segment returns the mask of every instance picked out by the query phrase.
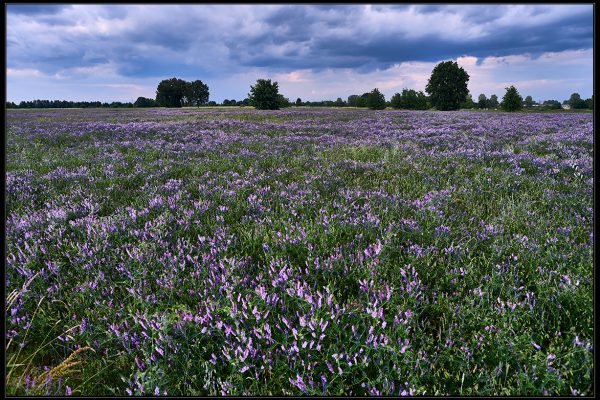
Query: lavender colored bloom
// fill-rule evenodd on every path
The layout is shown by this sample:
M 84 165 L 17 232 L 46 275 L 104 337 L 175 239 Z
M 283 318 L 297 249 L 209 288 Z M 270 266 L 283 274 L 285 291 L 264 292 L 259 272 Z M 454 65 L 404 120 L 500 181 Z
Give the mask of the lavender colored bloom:
M 38 331 L 62 332 L 53 345 L 70 348 L 88 338 L 103 358 L 115 357 L 116 374 L 126 377 L 128 395 L 167 394 L 156 382 L 171 382 L 179 393 L 262 395 L 284 376 L 284 395 L 293 392 L 332 394 L 359 376 L 380 377 L 343 393 L 350 395 L 413 394 L 417 391 L 398 377 L 430 373 L 438 368 L 440 350 L 460 369 L 446 387 L 459 388 L 461 372 L 502 376 L 505 370 L 480 362 L 506 344 L 514 360 L 526 358 L 530 349 L 545 358 L 545 372 L 561 378 L 560 385 L 580 395 L 590 384 L 584 373 L 566 376 L 557 365 L 563 354 L 575 354 L 583 372 L 590 369 L 592 344 L 585 333 L 591 310 L 593 238 L 593 115 L 581 113 L 432 112 L 428 111 L 295 108 L 260 113 L 247 108 L 155 109 L 25 110 L 7 113 L 6 291 L 7 295 L 7 349 L 13 356 Z M 509 344 L 555 334 L 556 328 L 580 335 L 555 341 L 547 350 L 533 341 L 529 349 Z M 531 317 L 549 305 L 564 307 L 554 314 L 552 324 Z M 188 364 L 201 373 L 193 380 L 171 374 Z M 426 393 L 439 389 L 421 379 L 419 389 Z M 25 387 L 31 393 L 35 378 L 26 377 Z M 432 329 L 440 334 L 439 340 L 427 341 Z M 77 315 L 60 316 L 65 305 Z M 522 372 L 533 378 L 531 367 L 522 365 Z M 577 330 L 567 320 L 577 314 Z M 515 319 L 524 328 L 513 332 Z M 428 311 L 443 310 L 442 319 Z M 566 313 L 564 299 L 572 299 Z

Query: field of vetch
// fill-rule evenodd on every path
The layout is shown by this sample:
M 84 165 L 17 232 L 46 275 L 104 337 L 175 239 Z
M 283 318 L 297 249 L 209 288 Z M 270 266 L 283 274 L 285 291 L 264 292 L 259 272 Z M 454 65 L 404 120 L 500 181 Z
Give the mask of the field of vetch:
M 551 113 L 448 112 L 298 108 L 262 112 L 247 108 L 170 109 L 8 110 L 6 123 L 5 230 L 6 379 L 8 395 L 464 395 L 593 395 L 593 114 Z

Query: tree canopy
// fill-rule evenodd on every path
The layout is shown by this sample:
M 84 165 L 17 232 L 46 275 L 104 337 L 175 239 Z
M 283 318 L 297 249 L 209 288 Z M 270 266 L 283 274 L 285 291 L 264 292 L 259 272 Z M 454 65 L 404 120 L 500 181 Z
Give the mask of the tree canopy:
M 423 110 L 428 108 L 428 103 L 426 95 L 420 91 L 418 92 L 412 89 L 408 89 L 404 88 L 402 93 L 396 93 L 392 96 L 390 100 L 390 104 L 393 108 L 400 109 L 408 109 Z
M 185 105 L 195 105 L 199 106 L 207 103 L 209 98 L 209 87 L 200 80 L 189 82 L 174 77 L 160 82 L 157 88 L 156 95 L 156 101 L 160 106 L 167 107 L 181 107 Z
M 494 108 L 498 107 L 499 103 L 497 95 L 493 94 L 492 94 L 488 102 L 489 108 Z
M 533 102 L 532 96 L 526 96 L 523 102 L 523 105 L 528 108 L 532 107 L 534 104 L 534 100 Z
M 386 104 L 385 103 L 385 96 L 377 89 L 379 88 L 374 88 L 369 94 L 366 100 L 366 104 L 368 108 L 375 110 L 381 110 L 385 109 Z
M 142 108 L 145 107 L 156 107 L 156 103 L 154 99 L 147 98 L 143 97 L 138 97 L 136 101 L 134 102 L 133 106 Z
M 504 111 L 510 111 L 508 112 L 517 111 L 522 108 L 523 99 L 520 95 L 515 87 L 511 85 L 511 86 L 506 88 L 506 92 L 503 98 L 501 106 Z
M 194 81 L 186 83 L 186 89 L 185 96 L 188 104 L 198 106 L 198 107 L 207 103 L 209 99 L 209 87 L 200 80 L 196 80 Z
M 438 64 L 433 70 L 431 76 L 426 86 L 426 91 L 430 96 L 431 103 L 439 110 L 458 110 L 461 104 L 465 102 L 469 93 L 467 83 L 469 80 L 469 75 L 464 69 L 458 66 L 457 62 L 449 61 Z
M 489 100 L 487 99 L 485 94 L 480 94 L 478 98 L 478 108 L 480 109 L 484 109 L 488 108 L 489 104 Z
M 572 93 L 568 102 L 568 103 L 572 109 L 583 109 L 587 108 L 587 104 L 588 105 L 585 100 L 582 99 L 579 93 Z
M 157 87 L 156 96 L 156 101 L 160 106 L 167 107 L 183 107 L 183 99 L 186 93 L 186 81 L 173 77 L 173 78 L 161 81 Z
M 278 82 L 273 82 L 269 79 L 258 79 L 255 85 L 251 87 L 248 97 L 251 105 L 260 110 L 276 110 L 280 108 L 283 102 L 278 90 Z

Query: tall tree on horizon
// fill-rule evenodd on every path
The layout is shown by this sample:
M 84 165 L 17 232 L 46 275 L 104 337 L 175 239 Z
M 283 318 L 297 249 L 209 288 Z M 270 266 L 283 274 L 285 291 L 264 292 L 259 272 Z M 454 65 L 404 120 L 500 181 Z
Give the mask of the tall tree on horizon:
M 504 111 L 510 111 L 508 112 L 517 111 L 522 108 L 523 100 L 518 91 L 515 87 L 511 85 L 511 86 L 506 88 L 506 92 L 504 96 L 502 101 L 501 106 Z
M 187 100 L 190 105 L 196 105 L 199 107 L 205 104 L 209 101 L 209 87 L 200 80 L 197 80 L 187 83 L 186 93 L 185 96 Z
M 188 87 L 186 81 L 173 77 L 173 78 L 161 81 L 157 87 L 156 96 L 156 101 L 160 106 L 167 107 L 182 107 L 184 98 Z
M 385 97 L 378 89 L 377 87 L 370 92 L 368 97 L 367 98 L 366 103 L 367 107 L 373 110 L 381 110 L 385 109 L 386 104 L 385 103 Z
M 463 68 L 458 66 L 457 62 L 449 61 L 439 63 L 433 70 L 431 76 L 426 86 L 426 91 L 430 96 L 431 103 L 439 110 L 458 110 L 461 104 L 465 102 L 469 93 L 467 83 L 469 80 L 469 75 Z
M 282 104 L 282 101 L 279 95 L 277 82 L 273 82 L 269 79 L 258 79 L 255 85 L 251 87 L 248 97 L 251 105 L 260 110 L 278 110 Z

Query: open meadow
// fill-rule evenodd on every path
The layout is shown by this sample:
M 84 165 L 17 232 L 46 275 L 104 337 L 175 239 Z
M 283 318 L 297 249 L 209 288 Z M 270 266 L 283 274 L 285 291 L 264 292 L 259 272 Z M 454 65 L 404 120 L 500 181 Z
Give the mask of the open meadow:
M 273 111 L 232 108 L 141 109 L 8 110 L 6 126 L 6 268 L 6 378 L 8 395 L 300 395 L 593 395 L 593 114 L 555 113 L 450 112 L 297 108 Z

